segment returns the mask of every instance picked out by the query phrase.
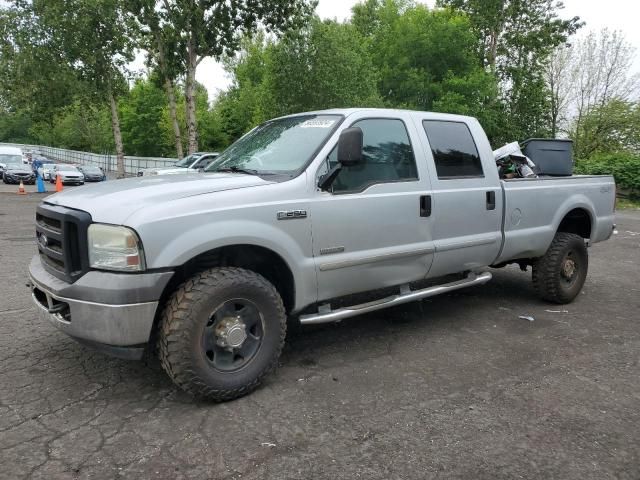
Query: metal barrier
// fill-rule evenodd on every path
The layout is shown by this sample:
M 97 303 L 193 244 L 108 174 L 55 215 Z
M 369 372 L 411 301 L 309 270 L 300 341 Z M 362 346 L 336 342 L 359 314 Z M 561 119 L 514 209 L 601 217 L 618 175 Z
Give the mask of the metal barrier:
M 0 143 L 0 146 L 11 146 L 20 148 L 24 150 L 30 150 L 39 152 L 46 157 L 58 162 L 85 165 L 91 165 L 100 167 L 106 172 L 117 172 L 117 156 L 110 154 L 99 154 L 38 145 L 14 144 Z M 125 156 L 124 161 L 125 175 L 130 176 L 136 176 L 139 170 L 149 168 L 170 166 L 178 160 L 174 158 L 146 157 Z

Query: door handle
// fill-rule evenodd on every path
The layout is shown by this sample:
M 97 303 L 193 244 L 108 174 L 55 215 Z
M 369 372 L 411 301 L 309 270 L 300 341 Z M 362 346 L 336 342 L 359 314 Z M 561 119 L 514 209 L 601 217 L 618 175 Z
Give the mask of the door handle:
M 431 196 L 429 195 L 422 195 L 420 198 L 420 216 L 423 217 L 427 217 L 431 216 L 432 209 L 432 205 Z
M 495 210 L 496 204 L 495 195 L 495 191 L 487 191 L 486 194 L 486 209 L 489 210 Z

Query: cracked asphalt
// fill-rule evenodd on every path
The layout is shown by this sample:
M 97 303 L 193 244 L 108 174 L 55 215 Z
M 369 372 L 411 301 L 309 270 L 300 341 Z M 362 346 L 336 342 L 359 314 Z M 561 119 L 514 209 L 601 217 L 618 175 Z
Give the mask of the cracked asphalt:
M 25 284 L 28 261 L 35 252 L 33 219 L 36 204 L 43 196 L 0 193 L 0 478 L 77 479 L 147 478 L 168 479 L 450 479 L 639 479 L 640 468 L 640 212 L 623 211 L 618 216 L 619 235 L 590 249 L 590 272 L 583 292 L 573 304 L 562 306 L 544 304 L 534 296 L 529 275 L 511 267 L 494 271 L 494 280 L 487 285 L 348 320 L 340 324 L 296 329 L 290 333 L 278 372 L 250 396 L 226 404 L 199 403 L 175 388 L 156 363 L 129 362 L 106 357 L 79 345 L 38 318 Z M 519 315 L 533 316 L 534 321 L 520 320 Z

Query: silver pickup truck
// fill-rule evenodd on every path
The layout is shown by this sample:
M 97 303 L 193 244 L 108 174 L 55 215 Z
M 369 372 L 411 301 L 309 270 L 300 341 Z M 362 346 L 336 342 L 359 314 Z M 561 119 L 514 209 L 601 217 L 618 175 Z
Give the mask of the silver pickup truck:
M 383 109 L 338 109 L 288 116 L 261 124 L 228 148 L 204 174 L 142 177 L 75 189 L 48 197 L 37 208 L 36 225 L 38 252 L 29 266 L 31 293 L 46 319 L 75 339 L 117 356 L 135 359 L 156 348 L 164 369 L 176 384 L 193 394 L 215 400 L 227 400 L 251 392 L 276 365 L 284 342 L 288 316 L 306 325 L 336 320 L 490 281 L 490 268 L 513 263 L 532 267 L 534 287 L 543 300 L 560 303 L 572 302 L 583 286 L 588 268 L 587 246 L 610 238 L 614 225 L 615 184 L 610 176 L 577 176 L 500 180 L 488 139 L 475 118 L 434 113 Z

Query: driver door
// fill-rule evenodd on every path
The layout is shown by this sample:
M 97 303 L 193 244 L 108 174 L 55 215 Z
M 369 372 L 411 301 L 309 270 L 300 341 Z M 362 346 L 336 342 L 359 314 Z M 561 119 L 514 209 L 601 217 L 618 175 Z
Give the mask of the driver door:
M 408 128 L 412 128 L 411 123 L 401 118 L 362 118 L 349 126 L 362 128 L 364 136 L 364 162 L 360 165 L 342 168 L 330 191 L 317 191 L 311 203 L 311 211 L 313 238 L 313 251 L 316 267 L 319 301 L 348 294 L 403 284 L 425 278 L 432 262 L 434 249 L 427 218 L 421 217 L 421 197 L 429 194 L 429 181 L 426 175 L 419 179 L 416 155 L 411 144 Z M 327 158 L 331 167 L 337 162 L 337 148 Z

